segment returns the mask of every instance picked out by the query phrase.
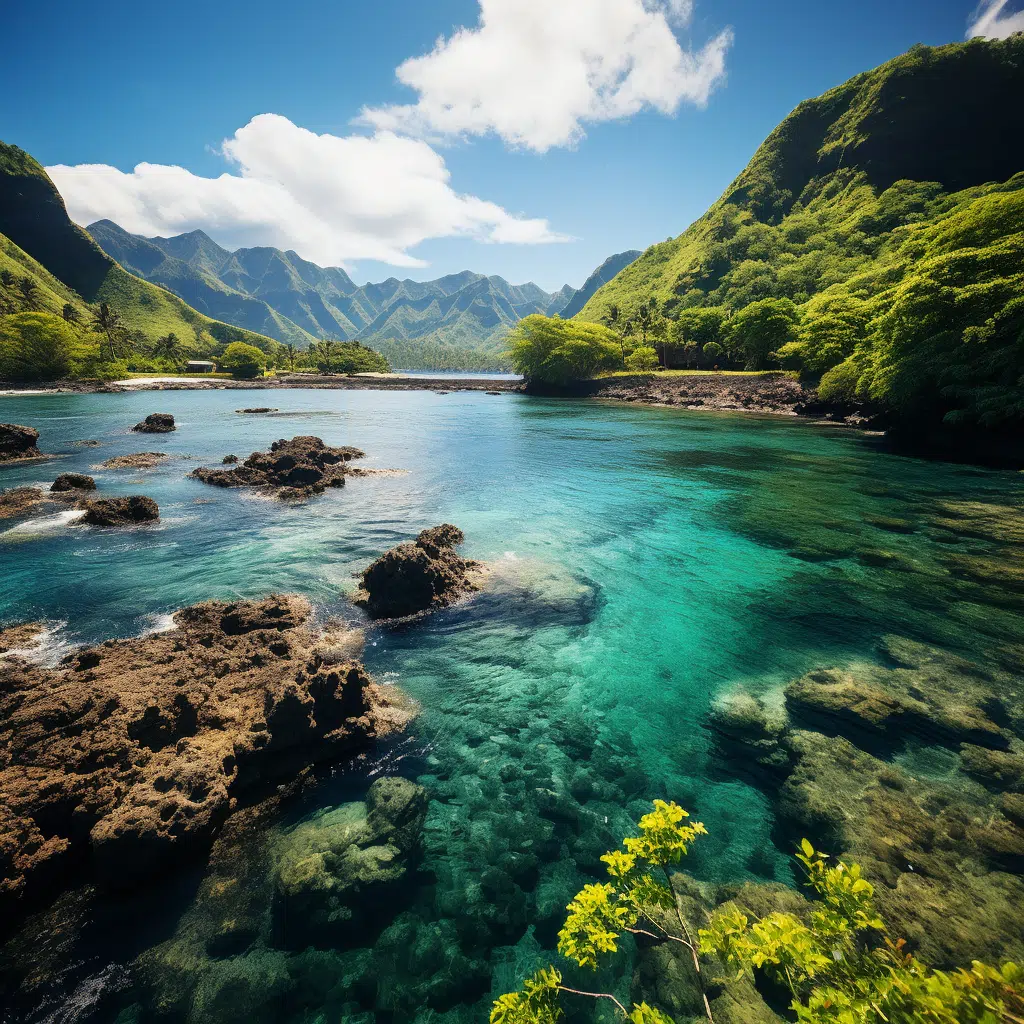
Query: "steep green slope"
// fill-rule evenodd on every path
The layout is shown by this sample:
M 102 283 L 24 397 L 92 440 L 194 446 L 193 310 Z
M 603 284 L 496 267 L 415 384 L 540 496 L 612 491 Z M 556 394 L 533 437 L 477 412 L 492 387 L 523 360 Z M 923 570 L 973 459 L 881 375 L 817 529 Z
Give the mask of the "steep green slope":
M 270 338 L 202 316 L 173 293 L 128 273 L 68 218 L 62 199 L 41 165 L 18 147 L 0 143 L 0 260 L 15 277 L 27 276 L 36 283 L 38 291 L 30 305 L 58 313 L 70 302 L 85 320 L 104 301 L 119 313 L 129 333 L 151 340 L 174 332 L 188 353 L 211 353 L 228 341 L 241 340 L 271 352 L 276 345 Z M 5 303 L 18 302 L 17 295 L 6 288 Z
M 823 387 L 832 397 L 868 399 L 911 417 L 1008 427 L 1024 418 L 1024 324 L 1018 307 L 1024 293 L 1024 103 L 1024 36 L 997 42 L 976 41 L 937 48 L 920 47 L 799 107 L 771 135 L 722 198 L 680 237 L 652 247 L 589 300 L 579 318 L 599 321 L 613 303 L 628 312 L 655 295 L 670 318 L 689 308 L 718 306 L 734 313 L 764 299 L 788 300 L 796 305 L 794 334 L 776 339 L 783 362 L 816 373 L 828 371 Z

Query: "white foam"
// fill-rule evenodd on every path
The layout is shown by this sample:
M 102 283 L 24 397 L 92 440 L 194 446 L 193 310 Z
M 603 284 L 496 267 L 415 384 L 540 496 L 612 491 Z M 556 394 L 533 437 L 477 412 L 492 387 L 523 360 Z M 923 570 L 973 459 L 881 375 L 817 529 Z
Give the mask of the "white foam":
M 84 510 L 73 509 L 62 511 L 54 515 L 28 520 L 0 532 L 0 538 L 10 538 L 16 540 L 60 531 L 79 520 L 86 514 Z
M 66 633 L 67 621 L 55 621 L 45 625 L 30 645 L 23 648 L 12 648 L 6 652 L 0 654 L 0 662 L 5 658 L 14 657 L 45 667 L 54 667 L 77 646 L 71 642 Z
M 177 627 L 174 621 L 174 613 L 149 613 L 140 617 L 141 621 L 146 624 L 140 636 L 149 636 L 156 635 L 175 630 Z

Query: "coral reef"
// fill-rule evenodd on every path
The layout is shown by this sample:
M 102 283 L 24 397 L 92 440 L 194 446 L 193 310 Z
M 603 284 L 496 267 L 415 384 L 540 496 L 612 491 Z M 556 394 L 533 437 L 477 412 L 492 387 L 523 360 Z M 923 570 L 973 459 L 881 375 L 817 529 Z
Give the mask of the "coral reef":
M 259 601 L 203 604 L 178 611 L 172 631 L 80 650 L 51 671 L 8 657 L 0 665 L 0 903 L 11 914 L 22 894 L 46 880 L 57 889 L 68 883 L 71 869 L 89 864 L 100 882 L 111 887 L 130 884 L 168 865 L 201 854 L 236 805 L 267 782 L 290 779 L 310 764 L 346 758 L 409 721 L 412 708 L 374 684 L 359 662 L 342 657 L 349 642 L 345 634 L 315 632 L 308 624 L 310 606 L 299 597 L 275 596 Z
M 400 618 L 447 606 L 476 589 L 481 564 L 460 557 L 453 549 L 464 542 L 463 532 L 449 523 L 421 531 L 414 542 L 397 545 L 372 563 L 362 574 L 361 585 L 353 599 L 374 618 Z
M 82 521 L 92 526 L 111 527 L 125 527 L 158 520 L 160 517 L 158 504 L 147 496 L 136 495 L 132 496 L 82 501 L 80 507 L 86 511 Z
M 354 447 L 329 447 L 320 438 L 309 436 L 298 436 L 289 440 L 281 439 L 272 444 L 269 452 L 254 452 L 237 468 L 230 470 L 199 467 L 189 475 L 204 483 L 224 487 L 254 487 L 285 499 L 300 499 L 324 492 L 327 487 L 339 487 L 344 485 L 350 460 L 364 457 L 365 453 Z
M 20 425 L 0 423 L 0 463 L 24 460 L 43 457 L 37 446 L 39 436 L 38 431 L 30 427 Z
M 149 415 L 142 421 L 136 424 L 132 429 L 134 432 L 145 433 L 166 433 L 175 431 L 176 427 L 173 415 L 166 413 L 155 413 Z

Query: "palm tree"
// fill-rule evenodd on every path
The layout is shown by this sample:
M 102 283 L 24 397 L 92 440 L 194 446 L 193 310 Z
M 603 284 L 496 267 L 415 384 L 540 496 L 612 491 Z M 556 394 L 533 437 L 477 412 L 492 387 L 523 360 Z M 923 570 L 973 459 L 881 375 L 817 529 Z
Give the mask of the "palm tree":
M 319 343 L 321 348 L 328 374 L 331 372 L 333 360 L 333 354 L 335 343 L 334 339 L 328 338 Z
M 102 333 L 106 336 L 112 360 L 117 360 L 117 354 L 115 346 L 115 337 L 123 334 L 124 324 L 120 314 L 110 308 L 106 302 L 100 304 L 98 313 L 94 316 L 91 327 L 94 332 Z
M 643 347 L 647 347 L 647 335 L 650 329 L 654 319 L 654 310 L 650 303 L 642 303 L 635 314 L 635 321 L 641 332 Z
M 66 322 L 76 324 L 80 322 L 80 315 L 78 310 L 70 303 L 65 303 L 62 310 L 62 317 Z
M 175 333 L 171 332 L 166 335 L 158 338 L 154 346 L 154 354 L 158 356 L 162 356 L 173 362 L 181 353 L 181 345 Z
M 617 328 L 621 315 L 620 307 L 614 303 L 610 305 L 603 318 L 605 324 L 619 336 L 621 356 L 623 366 L 625 366 L 625 361 L 624 342 L 622 333 Z
M 35 282 L 30 277 L 22 277 L 19 282 L 19 289 L 21 293 L 23 302 L 26 308 L 34 308 L 36 295 L 38 288 Z
M 294 343 L 288 343 L 284 346 L 286 359 L 291 370 L 294 370 L 294 366 L 296 351 Z

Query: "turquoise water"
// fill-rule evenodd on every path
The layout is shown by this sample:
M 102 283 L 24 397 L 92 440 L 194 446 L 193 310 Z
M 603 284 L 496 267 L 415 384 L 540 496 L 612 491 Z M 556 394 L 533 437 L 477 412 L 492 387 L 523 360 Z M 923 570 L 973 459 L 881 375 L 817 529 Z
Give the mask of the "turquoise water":
M 465 393 L 282 391 L 272 395 L 281 412 L 265 418 L 234 413 L 245 401 L 232 391 L 0 398 L 0 420 L 33 425 L 54 461 L 0 470 L 0 486 L 49 483 L 59 471 L 93 472 L 103 493 L 147 493 L 162 507 L 160 526 L 123 533 L 78 527 L 61 517 L 0 526 L 0 624 L 46 618 L 64 643 L 89 642 L 156 628 L 174 608 L 202 600 L 298 590 L 326 611 L 362 621 L 346 600 L 355 574 L 382 550 L 444 520 L 466 531 L 465 554 L 494 564 L 493 586 L 476 600 L 398 632 L 369 628 L 366 660 L 373 673 L 399 684 L 423 706 L 410 738 L 314 797 L 301 813 L 356 795 L 376 770 L 398 771 L 422 783 L 431 795 L 424 860 L 403 904 L 377 935 L 356 936 L 335 957 L 333 976 L 357 979 L 328 992 L 313 985 L 304 966 L 271 1020 L 484 1020 L 488 1001 L 550 950 L 567 899 L 602 868 L 597 859 L 654 796 L 676 799 L 706 823 L 711 836 L 695 848 L 686 868 L 706 879 L 791 878 L 786 853 L 773 847 L 771 809 L 761 792 L 715 767 L 704 719 L 713 699 L 737 686 L 768 692 L 812 667 L 874 656 L 879 637 L 894 632 L 983 659 L 1022 637 L 1019 592 L 956 572 L 949 557 L 1000 558 L 999 537 L 962 537 L 950 523 L 948 502 L 973 502 L 1002 511 L 1024 500 L 1024 477 L 883 455 L 861 434 L 791 420 Z M 358 479 L 299 507 L 185 480 L 187 471 L 300 433 L 365 449 L 367 466 L 406 472 Z M 104 459 L 144 449 L 175 455 L 154 472 L 89 470 Z M 101 973 L 127 951 L 92 940 L 64 987 Z M 180 425 L 172 435 L 134 435 L 127 428 L 152 411 L 172 412 Z M 166 913 L 143 945 L 171 936 L 180 908 Z

